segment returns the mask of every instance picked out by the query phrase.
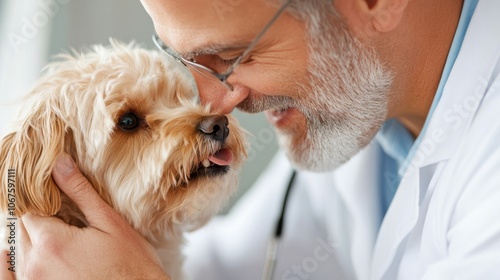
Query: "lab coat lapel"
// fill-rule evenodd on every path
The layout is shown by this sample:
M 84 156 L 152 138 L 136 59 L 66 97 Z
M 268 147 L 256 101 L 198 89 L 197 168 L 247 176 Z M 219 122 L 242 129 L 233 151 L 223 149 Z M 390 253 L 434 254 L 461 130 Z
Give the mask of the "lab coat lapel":
M 459 54 L 456 60 L 444 89 L 443 94 L 429 124 L 425 137 L 421 143 L 419 151 L 415 155 L 416 160 L 412 164 L 417 167 L 424 166 L 444 160 L 449 159 L 453 154 L 470 124 L 473 120 L 487 90 L 492 87 L 491 78 L 495 71 L 500 71 L 496 68 L 500 55 L 500 35 L 495 33 L 499 29 L 492 26 L 500 26 L 500 20 L 497 14 L 500 9 L 500 0 L 484 0 L 479 2 L 470 23 Z M 478 46 L 481 46 L 481 51 L 478 51 Z
M 382 279 L 393 262 L 402 243 L 415 226 L 419 212 L 419 197 L 421 192 L 425 192 L 431 179 L 427 173 L 425 180 L 421 180 L 422 169 L 429 165 L 443 163 L 451 157 L 459 144 L 467 128 L 473 120 L 486 91 L 492 87 L 490 79 L 493 74 L 500 70 L 495 68 L 500 56 L 500 35 L 492 34 L 497 28 L 487 28 L 487 26 L 498 26 L 500 22 L 497 13 L 500 9 L 500 1 L 494 0 L 484 0 L 479 2 L 470 24 L 459 54 L 456 60 L 445 87 L 440 101 L 433 114 L 426 132 L 422 139 L 418 150 L 411 161 L 382 224 L 376 243 L 373 256 L 371 279 Z M 480 53 L 476 50 L 478 45 L 485 46 Z
M 420 184 L 419 179 L 420 170 L 416 169 L 412 174 L 403 178 L 399 186 L 395 196 L 385 216 L 377 238 L 374 250 L 373 261 L 371 267 L 371 279 L 382 279 L 385 272 L 391 264 L 397 252 L 398 247 L 403 240 L 413 228 L 418 218 L 419 202 L 419 194 Z

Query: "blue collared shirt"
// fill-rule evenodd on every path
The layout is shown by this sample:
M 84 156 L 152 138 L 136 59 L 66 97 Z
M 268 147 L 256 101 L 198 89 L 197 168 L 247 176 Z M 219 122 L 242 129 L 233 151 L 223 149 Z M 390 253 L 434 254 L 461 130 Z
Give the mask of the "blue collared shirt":
M 383 216 L 385 214 L 394 196 L 401 179 L 406 171 L 409 163 L 417 150 L 423 136 L 433 113 L 441 97 L 443 90 L 462 45 L 469 24 L 476 7 L 479 0 L 465 0 L 463 6 L 461 16 L 457 28 L 446 62 L 437 91 L 422 130 L 416 141 L 404 126 L 397 119 L 391 119 L 385 122 L 375 138 L 382 148 L 383 152 L 381 165 L 382 173 L 380 184 L 380 194 Z

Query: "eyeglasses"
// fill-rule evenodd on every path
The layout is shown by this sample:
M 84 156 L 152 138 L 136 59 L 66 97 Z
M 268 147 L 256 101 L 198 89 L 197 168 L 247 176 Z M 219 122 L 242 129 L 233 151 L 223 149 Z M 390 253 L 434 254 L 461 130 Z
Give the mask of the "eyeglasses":
M 287 0 L 280 8 L 272 18 L 265 26 L 262 31 L 258 34 L 243 53 L 235 59 L 235 60 L 226 70 L 221 73 L 219 73 L 203 65 L 198 63 L 193 59 L 187 59 L 180 56 L 162 41 L 156 33 L 152 37 L 154 43 L 161 51 L 174 58 L 174 59 L 190 69 L 192 69 L 209 80 L 216 80 L 222 83 L 225 87 L 231 91 L 233 91 L 234 87 L 226 81 L 234 71 L 237 66 L 244 60 L 267 31 L 274 23 L 290 3 L 292 0 Z

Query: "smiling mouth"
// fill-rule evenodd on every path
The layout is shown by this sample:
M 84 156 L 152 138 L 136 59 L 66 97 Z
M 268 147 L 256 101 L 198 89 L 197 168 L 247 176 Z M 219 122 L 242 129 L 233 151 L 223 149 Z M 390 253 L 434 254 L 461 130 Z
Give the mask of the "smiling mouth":
M 290 107 L 287 107 L 283 108 L 278 108 L 269 110 L 272 114 L 277 115 L 283 114 L 286 111 L 292 108 Z
M 281 121 L 286 120 L 289 115 L 294 112 L 298 111 L 297 108 L 293 107 L 286 107 L 284 108 L 278 108 L 272 109 L 265 111 L 265 114 L 270 123 L 276 126 L 281 126 Z
M 198 166 L 190 175 L 190 179 L 195 179 L 201 177 L 207 177 L 220 176 L 226 174 L 230 169 L 230 165 L 232 161 L 233 157 L 232 151 L 227 148 L 223 148 L 218 151 L 212 155 L 202 161 Z

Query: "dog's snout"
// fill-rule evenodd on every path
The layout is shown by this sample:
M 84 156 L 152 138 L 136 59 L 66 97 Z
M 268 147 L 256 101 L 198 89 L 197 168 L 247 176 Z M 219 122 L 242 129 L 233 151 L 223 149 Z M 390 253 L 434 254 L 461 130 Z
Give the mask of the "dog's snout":
M 224 141 L 227 137 L 229 133 L 228 124 L 228 118 L 225 116 L 208 116 L 201 121 L 198 126 L 198 130 L 205 135 L 210 137 L 215 140 L 220 141 Z

